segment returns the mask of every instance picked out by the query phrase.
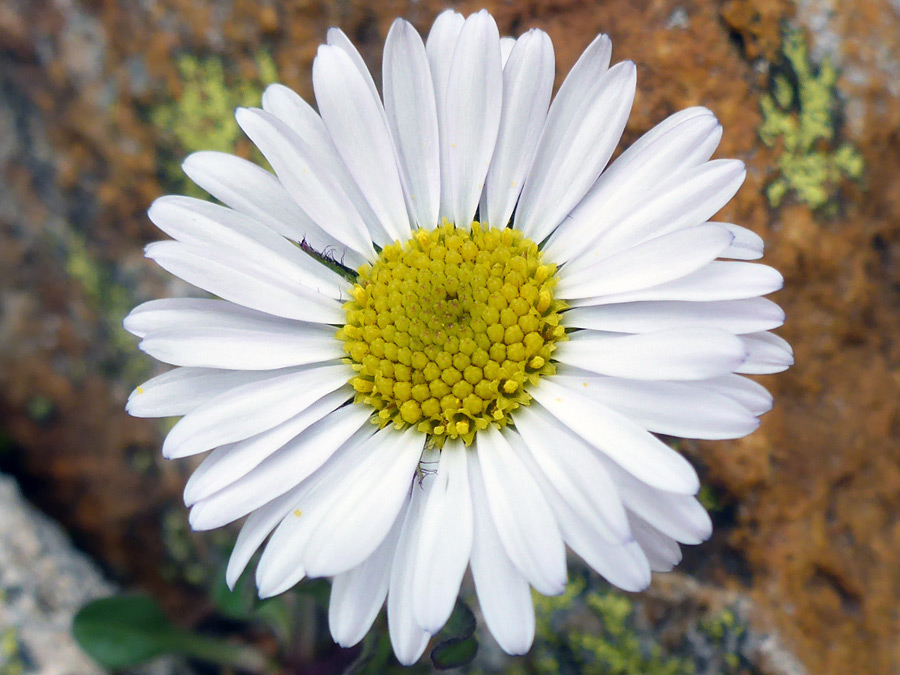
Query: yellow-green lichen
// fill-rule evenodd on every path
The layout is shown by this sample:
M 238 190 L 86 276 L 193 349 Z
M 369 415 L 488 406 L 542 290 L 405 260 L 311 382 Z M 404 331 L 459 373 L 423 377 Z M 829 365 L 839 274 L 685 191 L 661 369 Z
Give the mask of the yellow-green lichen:
M 786 29 L 783 36 L 783 61 L 773 68 L 770 91 L 761 98 L 762 123 L 759 132 L 764 144 L 778 150 L 777 167 L 779 174 L 765 189 L 771 207 L 778 207 L 789 195 L 812 208 L 833 212 L 837 206 L 837 193 L 844 180 L 861 178 L 864 168 L 862 156 L 849 142 L 840 143 L 836 137 L 837 116 L 840 106 L 836 88 L 837 72 L 829 58 L 817 66 L 811 62 L 805 36 L 801 30 Z
M 3 630 L 0 634 L 0 675 L 20 675 L 26 671 L 26 666 L 20 654 L 19 645 L 18 634 L 15 628 L 11 627 Z
M 198 196 L 204 194 L 183 176 L 180 166 L 184 154 L 204 150 L 234 153 L 242 133 L 234 118 L 234 109 L 243 106 L 258 106 L 264 87 L 278 80 L 277 68 L 271 54 L 261 51 L 256 56 L 256 77 L 248 79 L 233 76 L 221 59 L 215 56 L 199 57 L 193 54 L 181 55 L 176 64 L 180 77 L 181 89 L 173 99 L 152 109 L 150 115 L 151 121 L 171 147 L 170 159 L 163 159 L 161 170 L 170 187 Z
M 667 655 L 661 646 L 640 635 L 632 623 L 633 603 L 626 595 L 610 590 L 597 590 L 589 588 L 584 578 L 577 577 L 569 582 L 565 594 L 555 597 L 547 597 L 534 593 L 536 616 L 536 639 L 533 660 L 533 672 L 548 675 L 566 671 L 583 673 L 587 675 L 692 675 L 695 671 L 694 664 L 688 659 Z M 580 614 L 577 618 L 568 616 L 577 608 Z

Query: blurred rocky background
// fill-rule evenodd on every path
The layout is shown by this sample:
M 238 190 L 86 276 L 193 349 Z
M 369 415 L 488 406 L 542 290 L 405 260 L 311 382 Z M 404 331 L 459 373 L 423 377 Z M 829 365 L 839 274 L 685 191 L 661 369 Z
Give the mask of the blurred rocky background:
M 704 104 L 718 115 L 726 130 L 718 156 L 744 159 L 748 181 L 720 218 L 750 226 L 768 242 L 766 261 L 785 273 L 786 288 L 776 296 L 789 317 L 781 332 L 794 346 L 797 364 L 785 374 L 762 378 L 777 400 L 758 432 L 742 441 L 682 445 L 704 477 L 704 499 L 718 526 L 712 542 L 688 552 L 679 572 L 658 577 L 649 593 L 635 596 L 610 592 L 598 579 L 575 572 L 566 597 L 539 601 L 539 640 L 529 658 L 503 659 L 485 635 L 470 672 L 879 674 L 900 672 L 900 233 L 900 3 L 896 0 L 490 0 L 449 5 L 465 13 L 487 5 L 505 34 L 515 35 L 533 26 L 548 31 L 556 48 L 559 81 L 595 34 L 607 31 L 614 41 L 614 60 L 633 59 L 638 64 L 638 90 L 626 143 L 681 107 Z M 385 672 L 384 630 L 358 650 L 345 652 L 331 646 L 322 619 L 323 588 L 314 584 L 275 607 L 223 596 L 219 576 L 234 534 L 193 535 L 179 496 L 190 467 L 158 458 L 164 423 L 129 418 L 122 409 L 129 390 L 156 371 L 121 328 L 122 317 L 139 301 L 185 291 L 141 257 L 143 244 L 159 238 L 144 212 L 161 193 L 194 191 L 179 171 L 181 157 L 198 148 L 252 153 L 230 116 L 235 105 L 255 105 L 265 84 L 279 80 L 311 99 L 310 64 L 328 26 L 339 25 L 356 41 L 374 72 L 380 72 L 381 44 L 394 16 L 403 15 L 425 32 L 443 3 L 294 0 L 6 0 L 0 4 L 0 470 L 15 479 L 0 478 L 0 672 L 90 673 L 97 668 L 72 643 L 66 628 L 79 604 L 119 586 L 149 594 L 179 626 L 250 647 L 280 672 Z M 166 672 L 229 672 L 229 667 L 181 659 L 162 666 Z M 60 524 L 66 534 L 34 511 L 35 507 Z M 252 658 L 240 667 L 262 669 Z

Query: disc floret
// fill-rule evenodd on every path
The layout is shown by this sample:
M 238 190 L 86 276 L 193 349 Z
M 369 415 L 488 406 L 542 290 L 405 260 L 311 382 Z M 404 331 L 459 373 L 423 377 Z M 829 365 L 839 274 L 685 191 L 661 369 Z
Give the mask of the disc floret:
M 357 393 L 354 401 L 377 410 L 373 420 L 382 427 L 392 423 L 398 428 L 413 426 L 430 435 L 440 447 L 446 438 L 461 438 L 467 443 L 490 424 L 508 425 L 510 412 L 532 400 L 526 389 L 542 376 L 556 372 L 550 358 L 557 342 L 566 338 L 559 317 L 565 304 L 553 298 L 557 267 L 544 263 L 538 246 L 516 230 L 489 228 L 476 221 L 467 229 L 447 223 L 432 231 L 418 230 L 409 241 L 385 246 L 374 264 L 360 267 L 351 300 L 344 305 L 347 321 L 337 334 L 356 373 L 350 381 Z

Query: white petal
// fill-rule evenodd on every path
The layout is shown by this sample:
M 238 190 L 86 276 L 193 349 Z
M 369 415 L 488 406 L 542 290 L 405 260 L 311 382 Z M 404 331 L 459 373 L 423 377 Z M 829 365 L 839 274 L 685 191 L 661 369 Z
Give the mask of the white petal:
M 703 108 L 691 108 L 671 116 L 642 136 L 605 170 L 582 201 L 551 236 L 545 248 L 546 255 L 558 262 L 568 261 L 582 253 L 607 228 L 643 204 L 647 193 L 657 189 L 664 181 L 709 158 L 721 137 L 722 129 L 711 112 Z
M 369 230 L 335 173 L 330 170 L 327 161 L 315 152 L 315 148 L 296 134 L 280 119 L 262 110 L 242 108 L 235 113 L 238 123 L 267 159 L 290 194 L 313 221 L 344 243 L 368 259 L 374 259 L 375 255 Z
M 443 118 L 446 124 L 441 127 L 441 152 L 448 156 L 448 176 L 441 179 L 449 182 L 448 204 L 441 204 L 441 215 L 459 226 L 468 226 L 474 217 L 496 142 L 500 122 L 502 99 L 502 72 L 499 43 L 499 35 L 495 21 L 485 9 L 467 18 L 458 38 L 448 76 Z
M 426 42 L 426 53 L 429 61 L 434 89 L 439 130 L 440 178 L 440 206 L 439 215 L 442 219 L 451 217 L 449 210 L 451 194 L 449 156 L 446 149 L 447 122 L 446 118 L 447 106 L 447 91 L 450 69 L 456 44 L 465 21 L 461 14 L 451 10 L 445 10 L 435 19 Z
M 759 420 L 748 410 L 733 399 L 691 382 L 644 381 L 592 376 L 579 377 L 569 376 L 562 369 L 558 380 L 564 385 L 582 392 L 587 396 L 622 414 L 649 431 L 686 438 L 716 439 L 739 438 L 753 432 L 759 425 Z
M 378 94 L 376 86 L 370 72 L 358 50 L 345 33 L 339 27 L 330 27 L 327 32 L 326 42 L 330 46 L 338 48 L 342 51 L 349 57 L 352 64 L 364 81 L 370 95 L 378 100 Z
M 412 665 L 422 656 L 431 635 L 417 624 L 414 613 L 414 605 L 415 601 L 413 580 L 416 572 L 417 547 L 422 533 L 422 516 L 431 486 L 431 477 L 426 477 L 419 486 L 413 488 L 412 495 L 409 500 L 391 571 L 390 587 L 388 595 L 388 622 L 390 638 L 394 652 L 399 662 L 404 665 Z
M 256 579 L 260 598 L 272 597 L 287 590 L 307 575 L 302 562 L 303 552 L 312 530 L 325 514 L 324 498 L 341 486 L 341 479 L 367 455 L 376 429 L 371 425 L 365 425 L 340 447 L 322 467 L 294 489 L 296 496 L 291 514 L 282 520 L 273 534 L 260 559 L 256 572 Z
M 697 383 L 697 385 L 715 392 L 728 396 L 746 408 L 753 414 L 759 416 L 771 410 L 773 405 L 773 397 L 763 386 L 754 381 L 736 374 L 731 374 L 717 378 L 714 378 Z
M 408 190 L 408 205 L 418 227 L 432 229 L 437 224 L 441 186 L 439 136 L 434 87 L 426 53 L 421 38 L 411 24 L 398 18 L 393 24 L 385 42 L 383 68 L 384 107 L 398 155 L 400 168 Z
M 706 266 L 684 277 L 646 289 L 573 301 L 574 305 L 600 305 L 639 301 L 676 301 L 705 302 L 727 300 L 736 300 L 765 295 L 783 288 L 783 276 L 772 267 L 755 263 L 727 261 L 714 261 Z
M 341 324 L 346 319 L 343 310 L 337 301 L 303 287 L 296 281 L 273 272 L 270 268 L 242 257 L 240 250 L 229 251 L 213 250 L 206 246 L 172 241 L 160 241 L 145 246 L 145 255 L 163 268 L 187 282 L 231 302 L 262 312 L 286 318 L 317 323 Z
M 240 479 L 312 425 L 352 398 L 353 392 L 348 385 L 323 397 L 294 417 L 271 429 L 234 444 L 223 446 L 212 451 L 195 470 L 185 486 L 184 499 L 186 505 L 191 506 Z
M 670 571 L 683 559 L 678 543 L 660 532 L 635 515 L 630 513 L 630 521 L 637 542 L 644 553 L 653 571 L 662 572 Z
M 292 509 L 300 491 L 298 487 L 271 501 L 250 514 L 241 529 L 229 559 L 226 571 L 226 583 L 233 590 L 238 580 L 252 557 L 266 538 L 272 531 Z
M 400 178 L 394 156 L 394 148 L 381 103 L 347 53 L 336 46 L 320 46 L 313 67 L 313 82 L 320 113 L 339 154 L 388 235 L 402 241 L 409 239 L 411 235 Z
M 188 197 L 165 196 L 156 200 L 148 211 L 148 216 L 158 227 L 178 241 L 206 246 L 216 250 L 239 250 L 244 259 L 266 268 L 290 281 L 299 282 L 309 289 L 336 299 L 344 298 L 349 282 L 264 225 L 243 214 L 228 208 Z
M 177 368 L 155 377 L 139 386 L 130 394 L 126 408 L 127 412 L 136 417 L 172 417 L 185 415 L 210 399 L 236 387 L 246 384 L 272 378 L 274 373 L 254 371 L 228 371 L 199 368 Z
M 272 84 L 263 92 L 262 108 L 283 122 L 294 135 L 307 144 L 310 155 L 321 171 L 326 174 L 338 184 L 366 226 L 373 241 L 383 244 L 388 238 L 371 207 L 340 157 L 336 148 L 321 117 L 306 101 L 292 90 L 281 85 Z M 327 223 L 319 223 L 326 231 L 331 226 Z M 371 79 L 364 67 L 365 76 Z
M 389 426 L 376 435 L 368 450 L 368 454 L 341 482 L 343 489 L 334 491 L 324 499 L 323 508 L 326 513 L 311 532 L 303 557 L 304 566 L 311 577 L 335 575 L 348 570 L 362 562 L 384 539 L 407 493 L 424 445 L 425 436 L 412 427 L 402 433 Z
M 479 462 L 492 517 L 507 554 L 536 590 L 547 595 L 556 595 L 564 591 L 567 578 L 564 545 L 554 518 L 534 479 L 522 463 L 520 455 L 524 452 L 518 444 L 511 444 L 506 438 L 515 434 L 505 429 L 503 433 L 492 427 L 479 433 L 477 454 L 472 457 Z
M 516 412 L 515 423 L 535 465 L 534 476 L 538 471 L 550 482 L 572 510 L 608 543 L 618 545 L 631 540 L 625 510 L 614 484 L 596 453 L 539 406 L 526 406 Z
M 246 515 L 276 497 L 289 491 L 310 476 L 326 463 L 338 449 L 352 437 L 369 420 L 366 411 L 360 406 L 349 405 L 336 410 L 314 424 L 247 473 L 212 495 L 196 503 L 191 509 L 190 522 L 194 530 L 207 530 L 220 527 Z
M 173 427 L 163 444 L 163 455 L 168 458 L 179 458 L 203 452 L 217 446 L 244 439 L 272 428 L 299 413 L 324 395 L 346 384 L 353 371 L 343 365 L 293 368 L 275 372 L 267 379 L 233 388 L 203 404 L 188 414 Z
M 554 103 L 551 107 L 517 211 L 516 225 L 535 241 L 543 241 L 582 199 L 608 162 L 620 139 L 632 106 L 636 85 L 636 69 L 633 62 L 626 61 L 611 68 L 586 95 L 586 101 L 573 101 L 572 107 L 560 110 L 560 115 L 554 119 Z
M 740 338 L 720 329 L 688 327 L 633 335 L 604 334 L 589 330 L 571 332 L 568 341 L 559 343 L 553 357 L 558 361 L 599 374 L 641 380 L 700 380 L 731 373 L 747 359 L 747 350 Z
M 468 464 L 473 505 L 474 526 L 471 559 L 471 569 L 480 607 L 489 630 L 502 649 L 509 654 L 524 654 L 529 650 L 534 639 L 535 617 L 529 584 L 507 555 L 493 521 L 479 462 L 473 453 Z
M 297 242 L 305 242 L 314 250 L 321 252 L 332 251 L 337 260 L 349 267 L 355 269 L 365 262 L 365 258 L 351 250 L 312 221 L 293 200 L 276 177 L 264 169 L 242 158 L 221 152 L 201 151 L 189 155 L 182 164 L 182 169 L 194 182 L 224 204 L 266 225 L 283 236 Z
M 505 67 L 512 51 L 516 43 L 516 39 L 511 37 L 505 36 L 500 39 L 501 59 L 503 67 Z
M 440 460 L 423 513 L 413 583 L 413 608 L 417 624 L 433 635 L 439 631 L 451 615 L 470 556 L 473 536 L 472 507 L 467 468 L 467 452 L 461 441 L 448 441 L 440 453 Z
M 569 266 L 564 267 L 557 290 L 560 296 L 569 299 L 593 297 L 609 294 L 630 292 L 654 286 L 674 280 L 696 271 L 714 260 L 730 247 L 734 237 L 727 229 L 711 225 L 701 225 L 659 236 L 607 257 L 599 254 L 596 261 L 581 266 L 574 270 Z
M 604 453 L 634 476 L 655 487 L 669 491 L 684 494 L 695 494 L 699 489 L 699 483 L 696 473 L 690 463 L 674 450 L 626 417 L 598 403 L 593 399 L 550 378 L 545 378 L 529 392 L 545 408 L 589 444 Z
M 524 211 L 534 211 L 529 202 L 540 196 L 537 191 L 545 189 L 543 183 L 551 177 L 550 170 L 558 167 L 567 156 L 567 150 L 574 152 L 584 152 L 585 148 L 566 148 L 559 145 L 565 140 L 567 132 L 572 133 L 582 128 L 583 114 L 597 98 L 597 92 L 611 81 L 605 79 L 612 50 L 612 44 L 606 35 L 598 35 L 581 55 L 560 87 L 547 115 L 537 147 L 533 167 L 527 182 L 532 184 L 525 188 L 516 218 L 516 227 L 530 236 L 530 229 L 538 227 L 539 213 L 529 213 L 526 219 Z M 601 164 L 594 176 L 588 178 L 591 167 L 587 167 L 582 179 L 589 187 L 603 168 Z M 553 229 L 557 223 L 550 223 L 548 231 Z M 543 210 L 547 210 L 547 205 L 542 203 Z M 556 196 L 563 196 L 560 189 Z M 548 194 L 544 200 L 552 197 Z
M 732 244 L 722 257 L 733 259 L 746 260 L 755 260 L 761 258 L 764 253 L 764 242 L 762 238 L 754 232 L 744 227 L 729 223 L 711 223 L 727 229 L 733 234 L 735 238 Z
M 747 374 L 768 374 L 782 372 L 794 364 L 793 350 L 788 342 L 778 336 L 768 332 L 760 332 L 741 336 L 742 340 L 749 351 L 749 356 L 746 362 L 735 372 Z
M 553 512 L 566 543 L 592 568 L 614 585 L 627 591 L 634 592 L 644 590 L 649 586 L 651 576 L 647 560 L 640 548 L 634 541 L 617 545 L 610 544 L 593 526 L 592 521 L 584 518 L 582 514 L 573 509 L 566 497 L 543 473 L 535 462 L 534 455 L 529 455 L 526 462 L 539 485 Z
M 394 556 L 403 520 L 404 508 L 380 546 L 361 564 L 349 571 L 333 577 L 329 606 L 329 625 L 331 634 L 335 642 L 346 648 L 358 644 L 371 627 L 381 608 L 387 595 Z
M 158 326 L 148 331 L 139 345 L 141 350 L 161 361 L 176 365 L 244 370 L 269 370 L 339 359 L 345 355 L 339 340 L 335 339 L 333 327 L 316 324 L 302 324 L 289 320 L 253 313 L 230 303 L 212 300 L 177 299 L 163 310 L 149 309 L 142 305 L 133 311 L 143 313 L 137 317 L 143 320 L 148 313 L 156 316 L 146 319 L 147 323 L 155 320 Z
M 555 66 L 553 46 L 549 37 L 542 31 L 531 29 L 517 40 L 503 71 L 503 96 L 501 120 L 494 154 L 486 179 L 480 214 L 481 220 L 496 228 L 504 228 L 508 223 L 519 196 L 526 176 L 531 166 L 539 137 L 545 121 L 552 91 Z
M 674 494 L 653 488 L 638 480 L 610 461 L 605 461 L 606 465 L 618 487 L 628 510 L 637 515 L 662 533 L 683 543 L 697 544 L 708 539 L 712 531 L 712 524 L 708 514 L 696 498 L 691 496 Z
M 564 324 L 568 327 L 586 328 L 600 331 L 630 333 L 644 333 L 689 326 L 722 329 L 737 335 L 776 328 L 784 323 L 785 313 L 776 303 L 764 298 L 750 298 L 741 300 L 702 302 L 656 301 L 635 302 L 587 307 L 577 307 L 565 313 Z
M 714 160 L 688 170 L 660 184 L 653 192 L 646 194 L 636 207 L 613 220 L 607 220 L 608 224 L 598 223 L 600 232 L 589 246 L 587 241 L 583 244 L 589 252 L 583 255 L 576 255 L 569 263 L 570 271 L 579 270 L 597 260 L 650 239 L 685 228 L 702 224 L 723 207 L 734 195 L 743 183 L 746 173 L 743 163 L 737 160 Z

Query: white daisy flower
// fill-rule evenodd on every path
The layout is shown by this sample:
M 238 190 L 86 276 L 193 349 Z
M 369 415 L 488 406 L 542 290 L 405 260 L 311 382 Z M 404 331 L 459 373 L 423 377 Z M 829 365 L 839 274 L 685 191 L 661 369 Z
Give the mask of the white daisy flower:
M 693 467 L 657 435 L 710 439 L 738 438 L 752 432 L 772 403 L 767 390 L 742 375 L 778 372 L 793 362 L 788 343 L 770 332 L 785 316 L 765 295 L 782 287 L 782 276 L 770 267 L 745 261 L 762 257 L 762 239 L 738 225 L 707 221 L 736 193 L 746 173 L 740 160 L 710 160 L 723 130 L 706 108 L 687 109 L 661 122 L 607 166 L 626 124 L 635 92 L 636 68 L 629 60 L 610 67 L 611 41 L 603 34 L 590 43 L 552 100 L 554 46 L 541 30 L 503 40 L 486 10 L 465 18 L 451 10 L 438 16 L 425 42 L 403 19 L 393 23 L 383 53 L 383 100 L 356 49 L 341 31 L 331 29 L 312 66 L 318 113 L 294 92 L 276 84 L 265 90 L 261 109 L 238 109 L 237 120 L 274 169 L 274 174 L 234 156 L 204 151 L 187 157 L 184 171 L 225 206 L 183 197 L 162 197 L 148 215 L 173 240 L 150 244 L 145 253 L 168 271 L 221 299 L 160 299 L 137 307 L 124 322 L 145 352 L 177 368 L 145 383 L 129 397 L 128 412 L 143 417 L 183 416 L 164 440 L 163 455 L 176 459 L 210 451 L 184 490 L 192 527 L 203 531 L 246 517 L 226 573 L 232 585 L 268 537 L 255 573 L 261 597 L 282 593 L 305 577 L 333 577 L 329 619 L 334 640 L 347 647 L 363 639 L 386 599 L 390 634 L 399 661 L 414 663 L 450 615 L 468 568 L 487 626 L 502 648 L 513 655 L 528 651 L 535 633 L 531 590 L 558 595 L 566 585 L 566 546 L 611 583 L 630 592 L 648 587 L 652 570 L 668 571 L 681 560 L 679 543 L 697 544 L 710 537 L 711 521 L 694 496 L 700 486 Z

